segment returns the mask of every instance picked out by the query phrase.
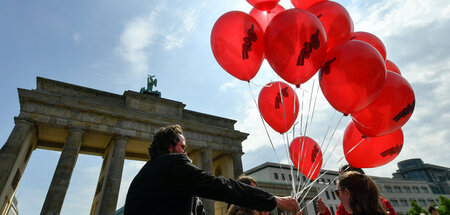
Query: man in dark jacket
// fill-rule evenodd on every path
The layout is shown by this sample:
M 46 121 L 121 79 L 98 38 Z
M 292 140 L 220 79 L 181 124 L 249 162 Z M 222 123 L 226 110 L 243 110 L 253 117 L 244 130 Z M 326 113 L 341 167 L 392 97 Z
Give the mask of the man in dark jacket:
M 299 206 L 296 200 L 290 197 L 278 197 L 261 190 L 231 179 L 220 177 L 211 176 L 191 163 L 191 161 L 186 154 L 186 144 L 180 125 L 172 125 L 158 130 L 149 149 L 151 160 L 147 162 L 133 180 L 128 191 L 125 206 L 125 215 L 156 214 L 191 215 L 194 196 L 227 202 L 245 207 L 263 211 L 269 211 L 277 207 L 284 211 L 295 212 L 299 211 Z

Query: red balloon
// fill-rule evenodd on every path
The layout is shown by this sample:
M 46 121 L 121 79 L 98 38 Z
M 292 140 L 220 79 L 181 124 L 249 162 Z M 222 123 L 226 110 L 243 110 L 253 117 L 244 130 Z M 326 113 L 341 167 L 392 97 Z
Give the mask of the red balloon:
M 319 146 L 312 138 L 305 136 L 301 136 L 294 139 L 291 143 L 289 147 L 290 155 L 291 160 L 298 170 L 302 173 L 307 177 L 313 180 L 317 177 L 320 172 L 322 165 L 323 158 L 321 150 Z
M 317 16 L 325 29 L 327 35 L 328 45 L 328 50 L 340 43 L 349 40 L 354 28 L 353 22 L 349 14 L 345 8 L 339 4 L 335 2 L 329 1 L 324 1 L 313 5 L 307 9 Z
M 295 8 L 302 9 L 306 9 L 315 4 L 321 2 L 326 1 L 328 0 L 291 0 L 291 2 Z
M 258 22 L 251 16 L 243 12 L 237 11 L 232 11 L 221 16 L 214 25 L 211 35 L 211 45 L 214 56 L 223 69 L 240 80 L 247 81 L 251 80 L 257 73 L 261 65 L 264 58 L 264 33 Z
M 281 12 L 271 20 L 267 28 L 265 34 L 265 56 L 270 65 L 278 75 L 286 81 L 297 86 L 307 81 L 315 74 L 322 64 L 326 56 L 327 44 L 325 31 L 317 17 L 305 10 L 294 8 Z
M 287 84 L 282 82 L 271 82 L 262 89 L 259 95 L 258 102 L 259 109 L 261 114 L 266 122 L 276 131 L 280 133 L 284 133 L 290 129 L 295 121 L 298 115 L 299 107 L 299 101 L 297 96 L 293 89 Z
M 281 0 L 247 0 L 247 2 L 256 8 L 263 11 L 269 11 L 275 7 L 278 3 Z
M 358 130 L 355 126 L 353 122 L 350 122 L 344 133 L 343 144 L 344 155 L 348 163 L 353 166 L 359 168 L 371 168 L 385 165 L 397 157 L 403 146 L 404 138 L 401 128 L 390 134 L 378 137 L 369 137 L 365 138 Z
M 319 78 L 321 89 L 325 97 L 332 106 L 337 110 L 345 114 L 353 113 L 361 110 L 369 105 L 378 95 L 385 82 L 386 72 L 384 61 L 376 49 L 367 43 L 355 40 L 350 40 L 331 49 L 327 54 L 326 61 L 319 74 Z
M 400 75 L 401 75 L 400 69 L 391 61 L 387 59 L 386 59 L 385 63 L 386 65 L 386 69 L 389 71 L 395 72 L 396 73 Z
M 353 120 L 359 131 L 367 136 L 380 136 L 388 134 L 400 128 L 408 121 L 412 114 L 415 106 L 415 98 L 413 90 L 408 81 L 398 74 L 388 71 L 385 83 L 380 93 L 374 101 L 367 107 L 358 112 L 352 114 Z
M 382 55 L 383 59 L 386 60 L 386 49 L 383 43 L 379 38 L 372 34 L 367 32 L 354 32 L 353 34 L 352 32 L 351 39 L 354 40 L 358 40 L 369 43 L 371 45 L 376 48 L 378 52 Z
M 250 12 L 249 14 L 256 19 L 261 26 L 264 32 L 267 27 L 268 23 L 270 23 L 270 22 L 274 16 L 281 12 L 285 10 L 281 5 L 275 5 L 277 6 L 269 11 L 264 11 L 256 9 L 258 8 L 253 8 Z

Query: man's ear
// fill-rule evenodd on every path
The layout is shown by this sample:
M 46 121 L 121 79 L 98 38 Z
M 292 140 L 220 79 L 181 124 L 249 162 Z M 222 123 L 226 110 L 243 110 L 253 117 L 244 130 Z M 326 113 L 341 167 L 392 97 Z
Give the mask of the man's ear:
M 173 153 L 174 147 L 171 145 L 170 144 L 168 149 L 170 153 Z

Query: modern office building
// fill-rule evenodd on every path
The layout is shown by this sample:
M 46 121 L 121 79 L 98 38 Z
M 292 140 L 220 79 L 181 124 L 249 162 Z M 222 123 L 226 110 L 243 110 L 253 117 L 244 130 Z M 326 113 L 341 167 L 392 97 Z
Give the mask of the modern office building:
M 315 206 L 316 197 L 319 193 L 321 197 L 331 209 L 333 215 L 339 202 L 333 191 L 336 186 L 336 179 L 339 174 L 335 171 L 321 171 L 320 175 L 324 175 L 310 187 L 306 186 L 312 182 L 312 181 L 307 178 L 294 167 L 289 165 L 267 162 L 243 172 L 245 174 L 251 176 L 257 181 L 258 187 L 275 195 L 284 196 L 291 195 L 294 186 L 296 189 L 296 193 L 307 193 L 305 198 L 303 194 L 298 198 L 301 204 L 301 208 L 304 208 L 304 215 L 311 214 L 309 215 L 317 214 Z M 273 210 L 271 214 L 276 214 Z M 282 212 L 278 212 L 279 215 Z
M 389 200 L 398 215 L 406 215 L 411 207 L 409 202 L 413 201 L 417 202 L 422 208 L 426 209 L 429 205 L 434 204 L 439 205 L 439 200 L 438 196 L 442 195 L 448 198 L 450 197 L 450 195 L 433 193 L 431 188 L 428 183 L 424 181 L 412 180 L 401 180 L 384 177 L 380 177 L 370 176 L 373 178 L 377 185 L 381 194 L 387 199 Z
M 449 194 L 442 192 L 435 192 L 432 187 L 434 183 L 424 180 L 401 179 L 393 178 L 371 176 L 379 188 L 380 194 L 390 201 L 398 215 L 407 215 L 410 208 L 410 201 L 415 200 L 422 208 L 426 209 L 431 204 L 439 204 L 439 195 L 443 195 L 447 198 L 450 198 Z M 291 195 L 293 180 L 296 188 L 298 184 L 308 183 L 312 182 L 310 181 L 294 167 L 289 165 L 267 162 L 246 171 L 244 173 L 254 178 L 258 183 L 259 187 L 276 195 Z M 311 187 L 305 199 L 301 201 L 302 207 L 306 205 L 303 215 L 317 215 L 316 200 L 316 196 L 321 198 L 329 208 L 331 213 L 334 215 L 340 202 L 338 198 L 333 191 L 336 189 L 338 175 L 338 171 L 327 170 L 323 170 Z M 449 169 L 444 167 L 440 167 L 428 164 L 427 166 L 434 170 Z M 444 177 L 441 170 L 441 174 L 433 173 L 434 177 L 438 179 L 442 182 Z M 398 164 L 403 164 L 403 161 Z
M 435 165 L 431 164 L 425 164 L 420 158 L 411 159 L 402 161 L 398 163 L 398 169 L 393 175 L 393 179 L 405 180 L 409 180 L 426 181 L 431 189 L 432 192 L 436 194 L 450 194 L 450 168 Z

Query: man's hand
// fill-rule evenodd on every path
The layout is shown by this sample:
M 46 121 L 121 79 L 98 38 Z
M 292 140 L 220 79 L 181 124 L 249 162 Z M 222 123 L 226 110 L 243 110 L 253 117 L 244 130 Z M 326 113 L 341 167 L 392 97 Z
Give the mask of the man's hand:
M 294 214 L 298 212 L 299 210 L 299 205 L 297 201 L 293 198 L 288 196 L 284 197 L 280 197 L 276 196 L 277 206 L 279 208 L 284 211 L 292 212 Z
M 317 207 L 319 214 L 325 214 L 327 210 L 327 207 L 320 197 L 319 196 L 317 203 Z

